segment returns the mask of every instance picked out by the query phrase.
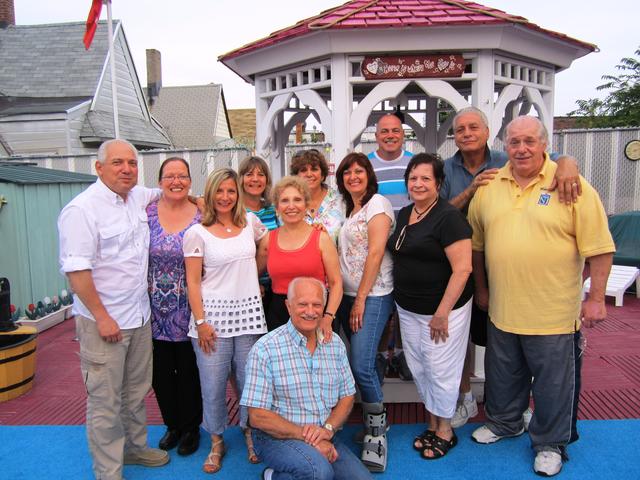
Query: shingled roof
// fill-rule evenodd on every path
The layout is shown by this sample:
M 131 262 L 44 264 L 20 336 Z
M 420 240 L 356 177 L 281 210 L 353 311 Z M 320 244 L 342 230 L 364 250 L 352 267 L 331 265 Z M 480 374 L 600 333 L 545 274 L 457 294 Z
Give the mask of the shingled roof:
M 422 27 L 495 25 L 506 24 L 518 24 L 526 28 L 537 31 L 593 51 L 596 46 L 570 37 L 561 33 L 542 28 L 523 17 L 509 14 L 503 11 L 473 2 L 453 0 L 352 0 L 342 5 L 324 11 L 318 15 L 299 21 L 294 25 L 272 33 L 268 36 L 221 55 L 218 60 L 223 61 L 320 30 L 369 29 Z
M 85 50 L 82 40 L 86 27 L 84 22 L 36 25 L 12 25 L 0 30 L 0 116 L 59 113 L 67 112 L 74 107 L 94 98 L 98 89 L 100 78 L 107 62 L 108 46 L 107 38 L 108 34 L 107 21 L 101 21 L 89 50 Z M 170 146 L 170 142 L 156 125 L 143 119 L 125 115 L 120 113 L 119 122 L 121 135 L 139 146 L 160 147 Z M 97 143 L 114 137 L 113 117 L 108 112 L 91 110 L 87 113 L 80 134 L 82 142 Z M 115 20 L 117 34 L 124 34 L 120 21 Z
M 222 91 L 222 85 L 213 83 L 206 85 L 162 87 L 157 98 L 155 98 L 151 107 L 152 114 L 163 127 L 171 139 L 174 146 L 178 148 L 208 148 L 224 138 L 229 138 L 226 132 L 218 132 L 219 114 L 225 114 L 224 98 Z M 230 129 L 228 118 L 224 120 Z
M 119 115 L 119 126 L 120 136 L 130 141 L 135 145 L 159 148 L 168 147 L 170 143 L 160 130 L 142 119 L 128 116 Z M 106 140 L 115 138 L 113 118 L 112 114 L 108 112 L 90 111 L 86 115 L 80 133 L 80 138 L 86 142 L 102 142 Z
M 12 162 L 0 162 L 0 183 L 31 184 L 81 183 L 94 183 L 97 177 L 94 175 L 72 172 L 40 167 L 24 163 Z
M 0 30 L 0 95 L 17 97 L 92 97 L 95 93 L 96 88 L 107 54 L 107 34 L 106 22 L 102 22 L 97 31 L 91 48 L 86 52 L 82 40 L 86 26 L 82 21 L 72 23 L 10 26 Z

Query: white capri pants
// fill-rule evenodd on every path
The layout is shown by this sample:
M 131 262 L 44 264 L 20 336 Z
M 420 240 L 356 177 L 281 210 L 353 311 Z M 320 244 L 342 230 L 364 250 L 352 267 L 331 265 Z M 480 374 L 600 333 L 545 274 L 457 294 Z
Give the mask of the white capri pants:
M 448 328 L 449 336 L 445 342 L 440 341 L 437 345 L 430 337 L 430 322 L 433 315 L 422 315 L 405 310 L 396 304 L 399 317 L 403 348 L 408 366 L 413 376 L 419 395 L 427 410 L 438 417 L 447 418 L 452 418 L 455 412 L 459 393 L 459 388 L 468 342 L 473 298 L 470 299 L 465 305 L 451 312 L 448 321 Z

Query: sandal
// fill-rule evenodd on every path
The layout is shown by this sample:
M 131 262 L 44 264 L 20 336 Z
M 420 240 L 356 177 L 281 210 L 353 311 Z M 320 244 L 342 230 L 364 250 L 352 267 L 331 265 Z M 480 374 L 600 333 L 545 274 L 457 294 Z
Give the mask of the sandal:
M 436 436 L 436 432 L 433 430 L 427 429 L 419 435 L 414 438 L 413 447 L 416 451 L 421 451 L 430 444 L 432 438 Z
M 453 432 L 453 436 L 450 440 L 446 440 L 434 434 L 432 438 L 430 439 L 430 443 L 424 447 L 421 451 L 421 457 L 426 460 L 433 460 L 438 459 L 443 457 L 447 454 L 449 450 L 456 446 L 458 442 L 457 436 Z M 431 452 L 432 456 L 425 455 L 426 452 Z
M 248 427 L 243 430 L 248 454 L 248 461 L 253 464 L 257 464 L 261 462 L 257 455 L 255 451 L 252 437 L 251 432 L 251 428 Z
M 222 460 L 226 453 L 226 448 L 223 441 L 222 437 L 220 439 L 212 443 L 211 450 L 206 459 L 203 465 L 203 471 L 210 474 L 217 473 L 221 469 L 222 465 Z M 214 451 L 219 445 L 222 445 L 221 451 Z

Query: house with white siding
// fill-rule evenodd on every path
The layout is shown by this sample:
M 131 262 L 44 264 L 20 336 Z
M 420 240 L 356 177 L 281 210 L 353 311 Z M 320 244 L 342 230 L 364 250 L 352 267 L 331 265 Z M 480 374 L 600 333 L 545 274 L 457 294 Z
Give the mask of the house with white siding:
M 1 155 L 49 154 L 70 155 L 95 152 L 100 143 L 114 137 L 112 97 L 106 22 L 100 22 L 90 49 L 86 51 L 82 41 L 85 30 L 85 22 L 38 25 L 19 25 L 0 21 L 0 134 L 2 141 Z M 170 148 L 172 144 L 164 130 L 152 117 L 137 75 L 122 23 L 116 20 L 114 24 L 114 43 L 116 59 L 117 93 L 120 137 L 128 140 L 141 149 L 156 148 Z

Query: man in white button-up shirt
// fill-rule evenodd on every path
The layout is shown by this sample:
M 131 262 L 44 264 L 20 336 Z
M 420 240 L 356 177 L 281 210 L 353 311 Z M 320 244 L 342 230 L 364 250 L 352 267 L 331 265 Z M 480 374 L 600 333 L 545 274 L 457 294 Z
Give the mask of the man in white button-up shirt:
M 75 293 L 73 311 L 76 317 L 77 331 L 80 342 L 81 369 L 88 393 L 86 420 L 87 435 L 96 480 L 121 480 L 123 463 L 157 466 L 166 464 L 169 460 L 167 452 L 147 447 L 146 413 L 144 399 L 151 386 L 152 370 L 152 350 L 149 301 L 147 290 L 149 231 L 145 209 L 148 203 L 159 196 L 160 191 L 137 186 L 138 162 L 136 149 L 125 140 L 109 140 L 99 148 L 96 169 L 99 179 L 85 191 L 73 199 L 62 211 L 58 220 L 61 273 L 66 274 Z

